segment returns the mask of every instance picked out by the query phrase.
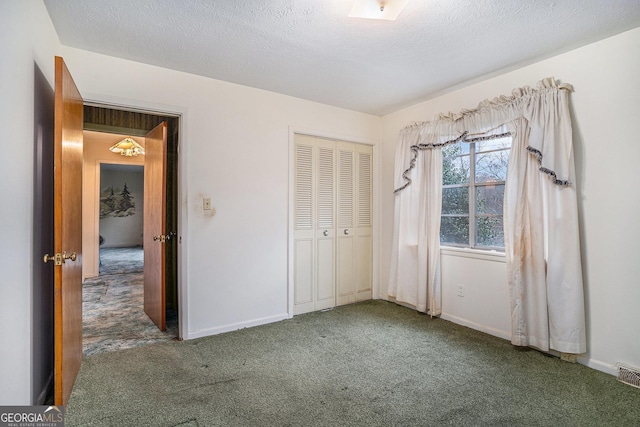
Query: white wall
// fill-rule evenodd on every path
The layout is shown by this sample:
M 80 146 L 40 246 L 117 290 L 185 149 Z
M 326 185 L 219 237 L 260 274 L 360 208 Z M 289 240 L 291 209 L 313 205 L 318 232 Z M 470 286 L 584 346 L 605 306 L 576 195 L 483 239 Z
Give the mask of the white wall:
M 3 1 L 0 17 L 0 55 L 2 62 L 0 69 L 0 127 L 3 131 L 3 147 L 11 146 L 10 155 L 0 156 L 0 176 L 3 183 L 0 190 L 0 237 L 0 269 L 2 273 L 0 285 L 0 342 L 0 405 L 30 404 L 32 400 L 31 371 L 31 335 L 32 315 L 31 311 L 32 263 L 43 261 L 32 257 L 33 237 L 32 226 L 34 167 L 34 63 L 40 68 L 52 85 L 54 57 L 58 52 L 60 45 L 44 5 L 39 1 Z
M 510 313 L 509 292 L 505 279 L 507 274 L 504 253 L 491 252 L 457 248 L 441 249 L 442 288 L 442 318 L 460 324 L 506 339 L 510 339 Z
M 640 228 L 637 219 L 640 208 L 640 198 L 634 186 L 640 179 L 640 146 L 637 135 L 637 125 L 640 114 L 640 27 L 613 37 L 481 82 L 388 115 L 383 118 L 381 190 L 382 197 L 381 264 L 381 294 L 386 293 L 386 281 L 388 277 L 393 215 L 393 162 L 398 131 L 413 121 L 429 120 L 439 113 L 475 107 L 482 100 L 509 93 L 516 87 L 535 84 L 544 77 L 553 76 L 574 86 L 575 91 L 571 97 L 574 120 L 574 141 L 577 171 L 579 207 L 582 237 L 583 268 L 586 292 L 588 353 L 579 361 L 612 374 L 617 361 L 640 367 L 640 341 L 636 339 L 640 330 L 640 285 L 640 263 L 637 259 Z M 488 264 L 479 265 L 475 258 L 450 260 L 443 258 L 443 312 L 459 319 L 461 323 L 475 324 L 488 328 L 485 310 L 504 310 L 504 295 L 492 300 L 482 299 L 480 304 L 465 304 L 463 311 L 459 300 L 448 298 L 459 280 L 469 280 L 455 276 L 460 269 L 477 273 L 475 288 L 495 287 L 493 272 L 485 275 Z M 509 330 L 509 323 L 501 325 L 493 324 L 493 328 Z
M 109 100 L 132 105 L 151 105 L 161 110 L 184 112 L 180 132 L 180 212 L 182 219 L 180 252 L 186 269 L 179 275 L 183 285 L 187 284 L 188 323 L 187 337 L 201 336 L 281 319 L 287 317 L 287 244 L 289 128 L 312 129 L 350 139 L 378 141 L 381 118 L 220 81 L 70 48 L 63 48 L 63 56 L 81 92 L 86 99 Z M 209 196 L 217 212 L 214 217 L 202 211 L 202 199 Z

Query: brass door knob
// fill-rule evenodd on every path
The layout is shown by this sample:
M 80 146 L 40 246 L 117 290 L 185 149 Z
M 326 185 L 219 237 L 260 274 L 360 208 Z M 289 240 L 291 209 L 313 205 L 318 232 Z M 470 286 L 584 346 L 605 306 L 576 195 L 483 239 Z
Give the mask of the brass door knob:
M 48 255 L 50 254 L 45 254 L 43 258 L 44 263 L 47 263 L 53 261 L 55 265 L 61 265 L 62 263 L 62 256 L 61 258 L 60 254 Z

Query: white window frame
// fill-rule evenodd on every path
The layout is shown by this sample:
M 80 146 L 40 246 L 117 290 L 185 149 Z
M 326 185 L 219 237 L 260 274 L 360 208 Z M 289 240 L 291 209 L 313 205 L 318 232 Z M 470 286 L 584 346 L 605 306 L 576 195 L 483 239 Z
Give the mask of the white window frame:
M 477 246 L 477 228 L 476 223 L 478 217 L 500 217 L 504 220 L 504 215 L 477 214 L 476 199 L 477 188 L 481 187 L 492 186 L 505 185 L 507 181 L 476 182 L 476 176 L 475 172 L 476 166 L 476 155 L 494 152 L 511 150 L 511 145 L 507 148 L 499 148 L 478 152 L 476 150 L 476 142 L 469 142 L 469 182 L 464 184 L 450 184 L 442 186 L 443 192 L 447 188 L 468 188 L 469 203 L 467 215 L 461 214 L 447 214 L 441 213 L 441 218 L 450 217 L 468 217 L 469 229 L 468 244 L 463 244 L 451 242 L 440 242 L 442 247 L 450 247 L 467 248 L 484 251 L 505 252 L 505 246 Z M 464 144 L 468 142 L 459 142 L 456 144 Z M 466 156 L 467 154 L 457 156 L 460 157 Z

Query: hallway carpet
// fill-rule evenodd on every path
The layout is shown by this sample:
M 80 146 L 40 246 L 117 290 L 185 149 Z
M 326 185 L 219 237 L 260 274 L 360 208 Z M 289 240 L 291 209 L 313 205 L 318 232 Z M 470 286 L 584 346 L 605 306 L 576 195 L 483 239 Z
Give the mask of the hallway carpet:
M 92 355 L 173 340 L 177 335 L 177 320 L 175 315 L 167 319 L 167 331 L 161 332 L 144 312 L 143 305 L 143 250 L 139 247 L 135 248 L 101 248 L 101 274 L 97 277 L 86 279 L 83 285 L 83 352 L 85 356 Z
M 640 390 L 618 382 L 613 376 L 534 351 L 516 350 L 506 341 L 439 319 L 432 319 L 407 308 L 383 301 L 370 301 L 323 312 L 310 313 L 276 323 L 188 341 L 163 343 L 85 358 L 67 408 L 66 426 L 373 426 L 640 426 Z
M 126 274 L 143 272 L 144 264 L 144 250 L 140 245 L 133 247 L 125 247 L 121 248 L 117 247 L 107 248 L 100 247 L 100 251 L 99 256 L 100 258 L 99 275 Z

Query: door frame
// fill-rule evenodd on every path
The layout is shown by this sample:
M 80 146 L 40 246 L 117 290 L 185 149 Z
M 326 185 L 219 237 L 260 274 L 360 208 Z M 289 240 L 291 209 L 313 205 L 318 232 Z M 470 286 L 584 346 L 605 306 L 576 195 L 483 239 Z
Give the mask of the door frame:
M 354 137 L 329 131 L 289 126 L 288 157 L 288 188 L 287 249 L 287 310 L 288 318 L 292 318 L 294 314 L 294 218 L 295 168 L 295 135 L 299 134 L 372 146 L 373 150 L 373 164 L 372 171 L 373 175 L 372 214 L 373 226 L 372 235 L 373 243 L 372 266 L 372 298 L 377 300 L 379 293 L 379 270 L 380 266 L 379 259 L 380 211 L 379 194 L 380 186 L 379 182 L 380 176 L 379 143 L 371 139 Z
M 89 93 L 84 96 L 84 105 L 91 105 L 111 109 L 145 113 L 166 116 L 174 116 L 178 118 L 178 130 L 177 153 L 178 160 L 177 191 L 178 206 L 177 211 L 177 263 L 178 269 L 177 286 L 178 308 L 178 322 L 179 326 L 178 337 L 181 340 L 189 337 L 188 312 L 188 246 L 182 243 L 183 237 L 188 236 L 188 205 L 181 202 L 187 196 L 187 145 L 187 130 L 186 125 L 187 109 L 183 107 L 111 96 L 102 94 Z

